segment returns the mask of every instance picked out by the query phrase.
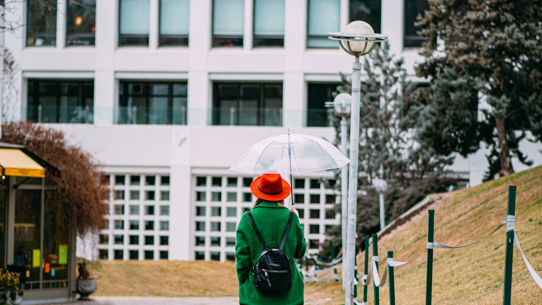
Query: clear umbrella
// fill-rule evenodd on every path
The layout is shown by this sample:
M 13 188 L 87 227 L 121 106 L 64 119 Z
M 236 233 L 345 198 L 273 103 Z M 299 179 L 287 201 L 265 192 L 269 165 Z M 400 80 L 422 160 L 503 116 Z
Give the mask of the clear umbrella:
M 230 170 L 252 174 L 260 174 L 271 170 L 290 174 L 290 183 L 292 180 L 292 174 L 300 175 L 333 169 L 341 168 L 349 162 L 348 158 L 343 155 L 334 145 L 320 138 L 299 134 L 280 135 L 267 138 L 253 145 L 239 157 L 230 168 Z

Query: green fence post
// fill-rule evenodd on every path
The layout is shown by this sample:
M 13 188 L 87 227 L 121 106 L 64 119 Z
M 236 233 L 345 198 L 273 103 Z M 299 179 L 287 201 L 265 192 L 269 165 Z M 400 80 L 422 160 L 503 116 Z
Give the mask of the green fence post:
M 329 243 L 331 255 L 331 261 L 333 262 L 335 259 L 335 249 L 334 249 L 332 241 L 329 242 Z M 337 282 L 339 281 L 338 274 L 335 263 L 332 264 L 334 272 L 335 276 L 335 281 Z
M 378 258 L 378 243 L 377 245 L 378 239 L 377 234 L 375 234 L 372 236 L 373 248 L 373 258 Z M 379 286 L 378 288 L 375 284 L 374 287 L 374 303 L 375 305 L 379 305 Z M 375 263 L 378 271 L 378 260 L 374 262 Z M 378 277 L 379 277 L 379 274 L 374 274 Z
M 309 268 L 309 260 L 307 256 L 305 256 L 305 266 L 306 280 L 309 279 L 309 272 L 308 274 Z
M 434 210 L 428 210 L 428 232 L 427 255 L 427 266 L 426 289 L 426 305 L 431 305 L 432 301 L 431 299 L 432 295 L 432 288 L 433 254 L 434 230 Z
M 513 224 L 515 216 L 515 208 L 516 190 L 516 186 L 509 186 L 508 191 L 508 211 L 506 231 L 506 245 L 505 268 L 505 275 L 504 294 L 503 305 L 511 305 L 511 292 L 512 278 L 513 256 L 514 230 Z
M 388 269 L 389 277 L 389 295 L 390 305 L 395 305 L 395 300 L 394 281 L 394 267 L 386 264 Z M 393 259 L 393 251 L 388 251 L 388 259 Z
M 354 277 L 356 283 L 357 281 L 359 285 L 359 281 L 357 269 L 357 248 L 355 252 L 354 267 Z M 357 290 L 358 285 L 354 285 L 354 300 L 357 300 L 357 295 L 358 297 Z
M 367 281 L 368 283 L 367 274 L 368 276 L 369 252 L 369 238 L 370 238 L 367 234 L 365 237 L 365 256 L 364 269 L 364 273 L 365 283 L 363 287 L 363 303 L 367 305 L 368 288 Z

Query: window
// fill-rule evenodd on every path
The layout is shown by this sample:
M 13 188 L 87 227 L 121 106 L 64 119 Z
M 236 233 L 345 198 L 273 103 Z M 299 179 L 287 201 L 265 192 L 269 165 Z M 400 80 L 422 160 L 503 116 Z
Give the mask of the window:
M 210 252 L 210 259 L 213 260 L 219 261 L 220 259 L 220 252 Z
M 213 0 L 213 24 L 212 29 L 213 33 L 212 44 L 215 47 L 228 47 L 241 46 L 243 45 L 244 23 L 244 0 Z
M 51 80 L 28 79 L 28 100 L 27 119 L 34 122 L 63 123 L 93 123 L 93 112 L 94 84 L 92 80 L 80 81 Z
M 186 124 L 187 90 L 187 83 L 166 82 L 162 83 L 120 81 L 120 95 L 119 108 L 117 120 L 118 124 L 140 124 L 177 125 Z
M 139 258 L 139 251 L 137 250 L 130 250 L 129 253 L 129 259 L 134 260 L 138 260 Z
M 196 186 L 205 186 L 206 184 L 206 182 L 207 178 L 205 177 L 200 176 L 196 177 Z
M 114 229 L 117 230 L 123 230 L 124 228 L 124 221 L 122 220 L 115 220 L 114 223 Z
M 145 200 L 150 201 L 154 201 L 155 199 L 155 191 L 146 191 L 145 194 Z
M 255 0 L 254 7 L 254 32 L 253 43 L 255 47 L 266 46 L 277 46 L 282 47 L 284 43 L 285 13 L 285 0 Z
M 130 235 L 129 238 L 129 244 L 132 245 L 139 245 L 139 236 L 137 235 Z
M 375 33 L 381 33 L 381 24 L 382 0 L 350 0 L 349 17 L 350 21 L 361 20 L 367 22 L 374 29 Z
M 206 212 L 206 208 L 202 206 L 197 206 L 196 209 L 196 216 L 205 216 Z
M 67 5 L 66 46 L 95 46 L 96 0 L 69 0 Z
M 237 208 L 235 207 L 227 207 L 227 211 L 226 215 L 229 217 L 236 217 L 237 215 Z
M 160 3 L 159 44 L 161 46 L 188 46 L 189 22 L 189 0 L 161 0 Z
M 124 215 L 124 205 L 115 205 L 114 208 L 114 214 L 117 215 Z
M 212 177 L 211 182 L 212 180 L 212 186 L 218 186 L 216 187 L 222 186 L 222 177 Z
M 148 46 L 149 40 L 149 14 L 150 6 L 149 4 L 150 0 L 120 0 L 119 19 L 119 40 L 118 42 L 119 46 Z
M 123 254 L 123 250 L 114 250 L 114 259 L 116 260 L 120 260 L 124 259 Z
M 211 236 L 210 241 L 211 246 L 220 246 L 221 240 L 221 238 L 219 237 L 212 237 Z
M 140 213 L 140 207 L 137 205 L 131 205 L 130 207 L 129 205 L 130 215 L 139 215 Z
M 27 1 L 28 5 L 27 10 L 27 18 L 28 22 L 27 27 L 27 38 L 26 42 L 27 46 L 56 46 L 56 31 L 57 9 L 57 0 L 43 0 L 41 1 Z
M 108 255 L 108 250 L 104 249 L 100 249 L 99 252 L 99 259 L 106 260 L 109 258 Z
M 114 243 L 115 245 L 119 245 L 120 243 L 120 245 L 124 244 L 124 235 L 114 235 Z
M 160 228 L 160 231 L 168 231 L 169 229 L 169 221 L 160 221 L 159 224 Z
M 257 126 L 282 126 L 282 83 L 269 83 L 265 84 L 257 83 L 214 83 L 213 90 L 213 125 L 234 125 Z
M 160 200 L 163 201 L 169 201 L 170 196 L 169 191 L 160 191 Z
M 130 220 L 129 223 L 129 229 L 132 230 L 139 230 L 139 221 L 137 220 Z
M 221 207 L 211 207 L 211 216 L 218 217 L 222 216 L 221 215 Z
M 145 185 L 152 186 L 156 184 L 156 177 L 154 176 L 145 176 Z
M 169 216 L 170 211 L 169 206 L 160 206 L 160 216 Z
M 145 241 L 145 245 L 154 245 L 154 236 L 145 236 L 144 239 Z
M 99 244 L 103 244 L 107 245 L 109 242 L 109 235 L 105 234 L 100 234 L 99 237 Z
M 145 229 L 146 231 L 150 231 L 154 230 L 154 221 L 145 221 L 144 223 Z
M 139 200 L 140 198 L 140 192 L 138 191 L 132 191 L 134 190 L 130 191 L 130 200 Z
M 171 185 L 170 184 L 170 176 L 160 176 L 160 185 L 165 186 Z
M 338 41 L 330 40 L 328 37 L 329 32 L 340 32 L 340 0 L 309 0 L 308 19 L 308 28 L 307 47 L 312 48 L 338 48 Z
M 165 259 L 167 260 L 169 256 L 168 255 L 168 251 L 160 251 L 160 259 Z
M 205 255 L 204 252 L 200 251 L 196 251 L 195 254 L 195 260 L 203 260 L 205 259 Z
M 204 246 L 205 244 L 205 238 L 201 236 L 196 236 L 195 239 L 195 246 Z
M 144 256 L 145 260 L 153 260 L 154 258 L 154 252 L 151 250 L 148 250 L 144 251 Z
M 160 245 L 165 246 L 169 245 L 169 237 L 167 236 L 160 236 Z
M 308 85 L 308 105 L 307 126 L 312 127 L 325 127 L 330 126 L 328 115 L 328 110 L 326 109 L 325 102 L 329 101 L 333 101 L 333 97 L 332 93 L 337 90 L 336 89 L 339 84 L 334 83 L 324 84 L 320 83 L 316 84 L 312 83 Z
M 412 47 L 420 47 L 425 39 L 417 34 L 418 29 L 415 25 L 416 20 L 418 15 L 422 15 L 425 10 L 429 9 L 428 0 L 404 0 L 404 14 L 405 12 L 404 21 L 404 30 L 403 45 L 405 48 Z
M 145 215 L 154 215 L 155 211 L 155 207 L 151 205 L 146 205 L 145 208 Z
M 140 185 L 141 176 L 140 178 L 140 176 L 130 176 L 130 185 Z

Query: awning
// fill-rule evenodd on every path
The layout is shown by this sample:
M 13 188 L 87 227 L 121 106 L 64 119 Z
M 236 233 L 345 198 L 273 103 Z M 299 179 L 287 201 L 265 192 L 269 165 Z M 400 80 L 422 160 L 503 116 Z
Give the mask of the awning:
M 3 176 L 17 176 L 28 177 L 45 178 L 45 169 L 38 163 L 21 150 L 17 148 L 0 148 L 0 166 Z

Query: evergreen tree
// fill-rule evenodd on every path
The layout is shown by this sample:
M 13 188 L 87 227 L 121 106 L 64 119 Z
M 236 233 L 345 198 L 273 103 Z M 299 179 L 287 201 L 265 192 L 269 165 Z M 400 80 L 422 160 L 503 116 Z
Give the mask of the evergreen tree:
M 386 223 L 399 216 L 430 193 L 445 191 L 452 180 L 445 177 L 444 166 L 451 164 L 451 158 L 437 155 L 433 149 L 415 141 L 415 130 L 422 127 L 417 115 L 424 106 L 420 97 L 419 84 L 408 81 L 403 59 L 396 59 L 389 53 L 389 46 L 386 42 L 382 47 L 378 47 L 370 53 L 363 63 L 361 90 L 359 163 L 358 187 L 367 193 L 358 198 L 357 220 L 358 218 L 357 231 L 359 237 L 379 231 L 379 195 L 372 185 L 373 181 L 378 178 L 386 181 L 389 186 L 385 192 L 385 213 Z M 340 143 L 340 119 L 334 111 L 330 111 L 330 118 L 336 132 L 336 143 Z M 340 245 L 341 240 L 340 226 L 326 232 L 336 247 Z M 342 75 L 343 83 L 338 88 L 337 93 L 343 92 L 351 93 L 351 80 Z M 324 243 L 323 257 L 328 254 L 327 243 Z M 336 187 L 337 191 L 341 189 L 339 183 Z M 348 134 L 350 125 L 348 121 Z
M 538 140 L 542 140 L 542 61 L 542 45 L 539 40 L 542 35 L 542 0 L 490 0 L 431 0 L 428 9 L 416 24 L 421 28 L 420 34 L 427 38 L 422 54 L 426 60 L 416 67 L 419 76 L 429 78 L 431 88 L 424 93 L 428 103 L 422 113 L 421 120 L 425 123 L 418 133 L 421 140 L 441 154 L 447 156 L 455 152 L 465 156 L 478 150 L 481 142 L 485 142 L 491 151 L 487 157 L 490 164 L 485 179 L 491 179 L 497 174 L 503 176 L 514 172 L 511 159 L 515 158 L 527 165 L 532 164 L 519 149 L 519 142 L 530 134 Z

